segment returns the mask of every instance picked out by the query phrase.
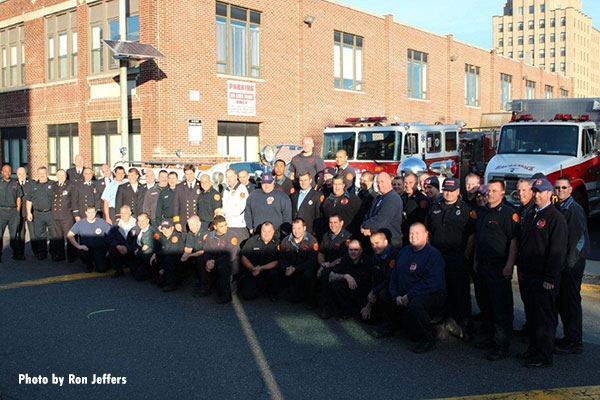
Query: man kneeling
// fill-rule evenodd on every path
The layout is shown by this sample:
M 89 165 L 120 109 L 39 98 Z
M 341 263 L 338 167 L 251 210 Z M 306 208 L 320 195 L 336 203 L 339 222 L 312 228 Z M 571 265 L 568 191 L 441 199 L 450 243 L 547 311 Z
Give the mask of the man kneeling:
M 93 205 L 88 205 L 85 211 L 86 219 L 82 219 L 75 223 L 70 229 L 67 235 L 68 240 L 78 251 L 79 256 L 86 266 L 87 272 L 92 272 L 95 266 L 97 272 L 106 272 L 107 268 L 106 258 L 108 249 L 107 234 L 111 227 L 104 219 L 96 217 L 96 207 Z M 78 244 L 75 235 L 79 235 L 79 242 Z
M 134 257 L 136 236 L 137 232 L 134 228 L 136 227 L 136 218 L 133 217 L 131 209 L 129 205 L 122 205 L 119 210 L 121 217 L 117 223 L 110 228 L 107 237 L 109 244 L 109 254 L 111 262 L 116 271 L 113 277 L 118 277 L 124 274 L 124 268 L 129 267 L 133 264 Z
M 257 298 L 262 291 L 266 291 L 271 300 L 276 300 L 279 294 L 280 284 L 280 274 L 277 268 L 278 264 L 278 256 L 277 243 L 274 237 L 275 232 L 273 224 L 267 220 L 261 226 L 260 236 L 254 235 L 247 240 L 242 249 L 240 262 L 244 269 L 244 274 L 241 284 L 241 293 L 244 299 L 249 300 Z
M 423 223 L 414 223 L 409 229 L 409 240 L 411 245 L 403 248 L 399 254 L 397 262 L 390 278 L 390 293 L 394 302 L 392 313 L 388 318 L 395 318 L 396 314 L 400 315 L 405 324 L 420 341 L 411 351 L 418 353 L 427 352 L 435 346 L 431 317 L 443 309 L 445 294 L 444 260 L 440 252 L 428 243 L 428 233 Z

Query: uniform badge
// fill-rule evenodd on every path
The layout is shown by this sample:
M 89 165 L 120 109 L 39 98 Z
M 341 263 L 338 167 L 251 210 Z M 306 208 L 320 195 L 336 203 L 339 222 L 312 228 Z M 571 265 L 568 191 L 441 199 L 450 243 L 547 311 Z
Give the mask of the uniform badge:
M 102 232 L 103 231 L 99 228 L 98 227 L 95 231 L 96 236 L 97 235 L 100 235 Z
M 63 196 L 66 196 L 68 193 L 67 189 L 66 191 L 65 189 L 62 193 Z
M 197 243 L 200 244 L 202 244 L 203 240 L 201 239 L 199 239 Z
M 336 247 L 340 247 L 341 245 L 341 243 L 335 243 L 334 246 Z
M 312 205 L 313 203 L 313 201 L 311 200 L 309 200 L 308 205 Z
M 216 201 L 220 201 L 221 199 L 220 195 L 219 194 L 215 194 L 213 197 L 214 200 Z
M 220 241 L 218 246 L 220 247 L 224 247 L 226 243 L 224 242 L 226 241 Z
M 301 248 L 301 250 L 305 251 L 309 249 L 308 245 L 304 244 L 306 245 L 302 245 Z
M 242 192 L 241 194 L 240 192 L 240 198 L 243 198 L 241 199 L 245 198 L 246 194 Z
M 415 271 L 417 267 L 417 264 L 416 263 L 412 263 L 410 266 L 410 271 Z
M 461 214 L 461 210 L 457 210 L 456 213 L 457 216 L 460 216 Z
M 238 239 L 235 237 L 231 238 L 231 241 L 230 241 L 233 246 L 234 244 L 234 246 L 238 244 Z
M 266 199 L 267 204 L 271 205 L 274 201 L 274 197 L 270 196 Z
M 513 213 L 512 218 L 514 222 L 518 223 L 520 220 L 520 219 L 517 213 Z
M 197 189 L 196 192 L 197 195 L 201 194 L 200 193 L 200 189 Z
M 470 213 L 470 217 L 473 219 L 477 219 L 477 214 L 475 210 L 472 210 Z
M 178 243 L 179 240 L 177 236 L 173 236 L 171 239 L 171 242 L 174 243 Z
M 316 242 L 313 246 L 313 250 L 316 251 L 318 251 L 319 247 L 319 246 Z
M 346 205 L 348 202 L 348 198 L 344 197 L 341 201 L 340 203 L 343 205 Z
M 544 227 L 546 223 L 545 219 L 540 219 L 536 224 L 536 225 L 538 228 L 542 228 Z
M 421 200 L 419 204 L 419 207 L 423 209 L 427 207 L 427 200 Z
M 323 202 L 325 198 L 324 195 L 321 195 L 320 198 L 320 202 Z
M 52 185 L 48 185 L 48 189 L 52 189 Z
M 393 259 L 389 262 L 389 268 L 392 269 L 395 267 L 396 261 L 397 260 Z

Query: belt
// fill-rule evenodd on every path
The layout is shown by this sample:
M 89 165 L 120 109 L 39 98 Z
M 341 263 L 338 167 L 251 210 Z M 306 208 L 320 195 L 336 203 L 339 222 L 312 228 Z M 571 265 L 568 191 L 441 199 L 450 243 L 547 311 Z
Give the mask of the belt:
M 53 210 L 51 209 L 34 209 L 34 211 L 39 212 L 50 212 Z

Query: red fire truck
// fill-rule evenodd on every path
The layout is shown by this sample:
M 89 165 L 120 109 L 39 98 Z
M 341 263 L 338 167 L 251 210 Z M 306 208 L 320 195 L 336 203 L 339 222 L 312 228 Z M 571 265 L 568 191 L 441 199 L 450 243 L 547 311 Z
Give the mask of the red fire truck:
M 502 125 L 496 154 L 488 163 L 485 174 L 486 183 L 492 179 L 503 179 L 506 184 L 507 201 L 518 202 L 516 183 L 521 178 L 529 178 L 537 172 L 544 173 L 552 183 L 560 176 L 569 176 L 574 189 L 573 196 L 591 214 L 597 213 L 600 202 L 599 182 L 600 176 L 598 149 L 600 144 L 598 131 L 600 124 L 600 98 L 517 100 L 511 103 L 513 115 L 511 122 Z
M 385 172 L 395 175 L 400 164 L 409 157 L 420 157 L 428 167 L 429 172 L 433 174 L 456 175 L 458 170 L 459 154 L 459 125 L 446 125 L 438 124 L 430 125 L 422 123 L 404 123 L 396 122 L 386 125 L 387 117 L 371 117 L 367 118 L 348 118 L 345 125 L 325 128 L 322 152 L 326 165 L 335 166 L 335 155 L 338 150 L 343 149 L 347 151 L 349 164 L 354 168 L 357 176 L 368 170 L 374 173 Z

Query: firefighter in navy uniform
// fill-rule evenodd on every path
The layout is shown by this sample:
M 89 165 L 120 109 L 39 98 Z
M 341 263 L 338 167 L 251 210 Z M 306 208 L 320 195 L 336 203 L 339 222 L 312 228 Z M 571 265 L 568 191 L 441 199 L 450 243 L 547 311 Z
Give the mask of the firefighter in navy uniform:
M 120 210 L 123 205 L 129 205 L 133 215 L 137 215 L 143 212 L 143 203 L 147 187 L 139 182 L 139 171 L 135 168 L 130 168 L 128 172 L 128 182 L 123 184 L 118 187 L 116 197 L 115 204 L 116 220 L 120 219 Z
M 53 231 L 53 224 L 52 209 L 54 194 L 54 182 L 48 180 L 47 168 L 44 166 L 38 168 L 37 172 L 38 176 L 38 181 L 31 182 L 29 193 L 25 196 L 26 204 L 26 210 L 27 220 L 31 222 L 33 226 L 31 241 L 31 247 L 38 260 L 46 259 L 48 254 L 48 240 L 52 239 Z
M 429 233 L 430 244 L 439 250 L 445 260 L 446 302 L 446 314 L 455 321 L 448 320 L 447 324 L 458 324 L 461 329 L 449 329 L 464 340 L 470 340 L 472 336 L 469 331 L 472 325 L 471 316 L 471 302 L 469 276 L 466 262 L 465 253 L 471 251 L 466 248 L 472 247 L 475 219 L 470 214 L 470 207 L 459 197 L 460 187 L 459 180 L 454 178 L 446 178 L 442 187 L 444 199 L 430 207 L 426 218 L 426 226 Z
M 275 181 L 275 188 L 290 196 L 295 192 L 294 183 L 292 180 L 285 176 L 286 162 L 280 159 L 274 163 L 273 169 L 273 173 Z
M 273 302 L 278 298 L 279 294 L 281 277 L 279 269 L 277 268 L 279 255 L 277 242 L 275 238 L 275 231 L 273 225 L 269 221 L 265 221 L 261 226 L 261 230 L 260 235 L 255 235 L 249 238 L 245 243 L 241 251 L 240 263 L 243 268 L 244 273 L 241 283 L 241 293 L 243 298 L 247 300 L 255 299 L 260 296 L 261 292 L 265 292 Z
M 187 229 L 186 227 L 187 219 L 197 213 L 198 198 L 201 192 L 200 182 L 195 179 L 195 168 L 190 164 L 184 166 L 184 173 L 185 177 L 184 181 L 178 184 L 175 190 L 175 195 L 173 201 L 173 221 L 177 231 L 185 233 Z
M 343 179 L 339 176 L 333 178 L 332 192 L 324 201 L 322 207 L 322 212 L 324 221 L 328 221 L 330 216 L 335 214 L 339 215 L 344 222 L 347 230 L 354 235 L 358 235 L 359 229 L 360 216 L 357 215 L 361 205 L 361 201 L 355 194 L 351 194 L 345 191 L 345 184 Z
M 306 300 L 308 309 L 313 309 L 317 307 L 317 254 L 319 247 L 317 241 L 313 236 L 306 232 L 306 227 L 304 221 L 299 218 L 293 221 L 292 228 L 292 233 L 282 239 L 280 246 L 279 267 L 289 282 L 290 292 L 290 302 L 295 303 Z
M 160 233 L 155 234 L 156 252 L 152 255 L 150 263 L 157 264 L 157 268 L 159 272 L 159 276 L 157 282 L 159 287 L 163 287 L 163 292 L 169 292 L 178 289 L 181 272 L 181 257 L 184 251 L 185 244 L 182 235 L 175 230 L 171 221 L 166 220 L 161 223 L 159 229 Z
M 124 268 L 130 267 L 133 263 L 135 256 L 134 252 L 136 247 L 135 244 L 137 231 L 136 218 L 132 216 L 131 208 L 127 205 L 123 205 L 119 210 L 120 220 L 112 226 L 107 235 L 108 249 L 110 259 L 112 265 L 116 270 L 113 277 L 118 277 L 124 274 Z
M 313 188 L 313 181 L 309 173 L 304 173 L 298 177 L 299 189 L 291 195 L 292 211 L 292 219 L 301 218 L 304 220 L 307 227 L 307 231 L 317 238 L 322 237 L 323 228 L 323 224 L 321 220 L 321 208 L 324 197 L 322 193 Z
M 150 277 L 156 279 L 157 273 L 153 271 L 150 262 L 150 260 L 154 252 L 155 242 L 154 236 L 156 232 L 152 226 L 150 226 L 150 220 L 148 214 L 144 213 L 138 214 L 137 222 L 137 226 L 131 230 L 134 231 L 135 239 L 134 248 L 131 249 L 134 255 L 134 260 L 130 268 L 131 273 L 134 278 L 139 281 L 147 279 Z
M 83 155 L 77 154 L 74 159 L 74 166 L 70 168 L 66 171 L 67 179 L 73 184 L 80 181 L 84 180 L 83 174 L 84 168 L 85 170 L 84 163 L 85 161 Z M 83 209 L 82 214 L 86 213 Z
M 73 209 L 73 200 L 74 184 L 66 180 L 67 175 L 63 169 L 59 169 L 56 174 L 57 181 L 54 188 L 52 208 L 53 226 L 53 237 L 51 241 L 50 249 L 52 260 L 56 262 L 65 260 L 65 239 L 74 222 Z M 77 249 L 67 240 L 67 258 L 69 262 L 73 262 L 77 256 Z
M 262 175 L 262 184 L 260 189 L 254 190 L 247 200 L 244 215 L 246 225 L 252 234 L 258 234 L 260 230 L 260 225 L 267 220 L 273 223 L 276 233 L 276 238 L 289 232 L 292 212 L 290 198 L 281 191 L 275 189 L 274 177 L 269 173 Z
M 74 184 L 73 199 L 73 214 L 77 222 L 82 218 L 85 218 L 85 210 L 88 205 L 95 205 L 99 216 L 101 215 L 102 207 L 101 193 L 98 187 L 97 181 L 93 181 L 93 171 L 89 168 L 85 168 L 83 172 L 83 180 L 79 181 Z
M 402 225 L 403 241 L 404 246 L 409 244 L 408 234 L 409 228 L 413 223 L 418 222 L 424 223 L 427 214 L 428 204 L 428 199 L 418 188 L 418 179 L 416 175 L 406 170 L 404 178 L 404 192 L 401 197 L 403 202 L 403 223 Z
M 370 236 L 371 232 L 380 231 L 385 233 L 393 246 L 398 247 L 402 246 L 402 233 L 401 229 L 402 223 L 402 213 L 403 205 L 401 197 L 393 190 L 391 177 L 388 173 L 382 172 L 377 177 L 377 182 L 380 193 L 365 216 L 364 221 L 361 226 L 361 233 L 365 236 Z
M 223 216 L 217 215 L 213 222 L 214 230 L 208 233 L 205 239 L 204 250 L 205 267 L 202 271 L 202 289 L 205 294 L 209 294 L 214 283 L 217 282 L 218 295 L 215 300 L 219 304 L 224 304 L 230 302 L 232 298 L 232 288 L 231 281 L 233 275 L 237 274 L 238 270 L 238 260 L 240 240 L 235 233 L 228 231 L 227 221 Z
M 504 182 L 500 180 L 491 180 L 487 187 L 488 206 L 480 208 L 479 214 L 473 209 L 470 214 L 476 218 L 476 227 L 474 265 L 481 295 L 479 304 L 483 321 L 484 338 L 475 344 L 477 348 L 490 349 L 486 356 L 487 360 L 494 361 L 503 359 L 508 356 L 513 327 L 513 298 L 511 281 L 516 257 L 518 228 L 519 218 L 515 210 L 503 203 L 505 192 Z
M 207 236 L 207 231 L 202 231 L 200 218 L 195 214 L 188 219 L 187 223 L 189 228 L 186 235 L 185 240 L 184 252 L 181 258 L 181 263 L 189 263 L 196 274 L 197 278 L 197 283 L 192 296 L 195 297 L 203 297 L 208 294 L 202 291 L 202 270 L 205 266 L 203 257 L 204 253 L 204 241 Z
M 566 220 L 559 210 L 551 204 L 553 186 L 546 178 L 539 178 L 534 180 L 532 187 L 536 206 L 534 213 L 529 214 L 524 224 L 519 245 L 519 265 L 522 269 L 524 289 L 527 293 L 525 307 L 529 344 L 527 351 L 519 354 L 520 358 L 524 359 L 526 367 L 535 368 L 551 366 L 557 322 L 556 298 L 558 293 L 561 271 L 564 267 L 567 253 L 568 235 L 568 228 Z
M 175 195 L 175 191 L 178 183 L 178 177 L 176 172 L 170 172 L 168 175 L 168 186 L 160 192 L 160 196 L 157 202 L 157 206 L 155 214 L 156 218 L 152 221 L 152 226 L 155 227 L 159 226 L 164 220 L 173 220 L 173 202 Z
M 356 175 L 353 168 L 349 165 L 348 160 L 348 155 L 345 149 L 341 149 L 336 152 L 335 159 L 336 166 L 335 169 L 335 176 L 339 176 L 344 180 L 345 190 L 351 193 L 355 194 L 355 181 Z
M 18 232 L 21 204 L 23 194 L 23 190 L 17 181 L 11 179 L 12 170 L 9 164 L 4 164 L 2 168 L 2 179 L 0 183 L 0 230 L 2 238 L 7 227 L 8 227 L 10 238 L 10 243 L 13 253 L 13 259 L 18 260 L 25 260 L 24 249 L 21 245 Z M 0 258 L 2 254 L 2 250 L 0 247 Z
M 21 204 L 19 222 L 19 228 L 18 230 L 19 234 L 18 238 L 19 242 L 19 247 L 25 249 L 26 231 L 29 232 L 30 240 L 34 237 L 33 227 L 32 222 L 27 220 L 26 207 L 25 199 L 30 190 L 33 181 L 27 178 L 27 170 L 23 167 L 18 167 L 16 171 L 17 182 L 18 182 L 22 190 L 23 196 L 21 200 Z M 36 255 L 33 242 L 31 242 L 32 246 L 32 250 Z
M 572 197 L 573 188 L 568 177 L 560 177 L 555 183 L 555 188 L 559 202 L 557 207 L 565 217 L 568 227 L 568 239 L 566 264 L 561 273 L 559 292 L 557 298 L 558 311 L 562 321 L 564 337 L 558 340 L 555 346 L 555 353 L 564 354 L 577 354 L 583 352 L 582 331 L 582 325 L 581 286 L 585 265 L 586 258 L 589 253 L 591 245 L 587 227 L 587 220 L 585 211 Z
M 215 216 L 214 211 L 218 208 L 222 208 L 222 200 L 221 196 L 213 187 L 209 175 L 203 173 L 200 178 L 201 191 L 198 196 L 197 209 L 196 215 L 200 218 L 201 224 L 201 231 L 205 232 L 209 230 L 209 226 Z

